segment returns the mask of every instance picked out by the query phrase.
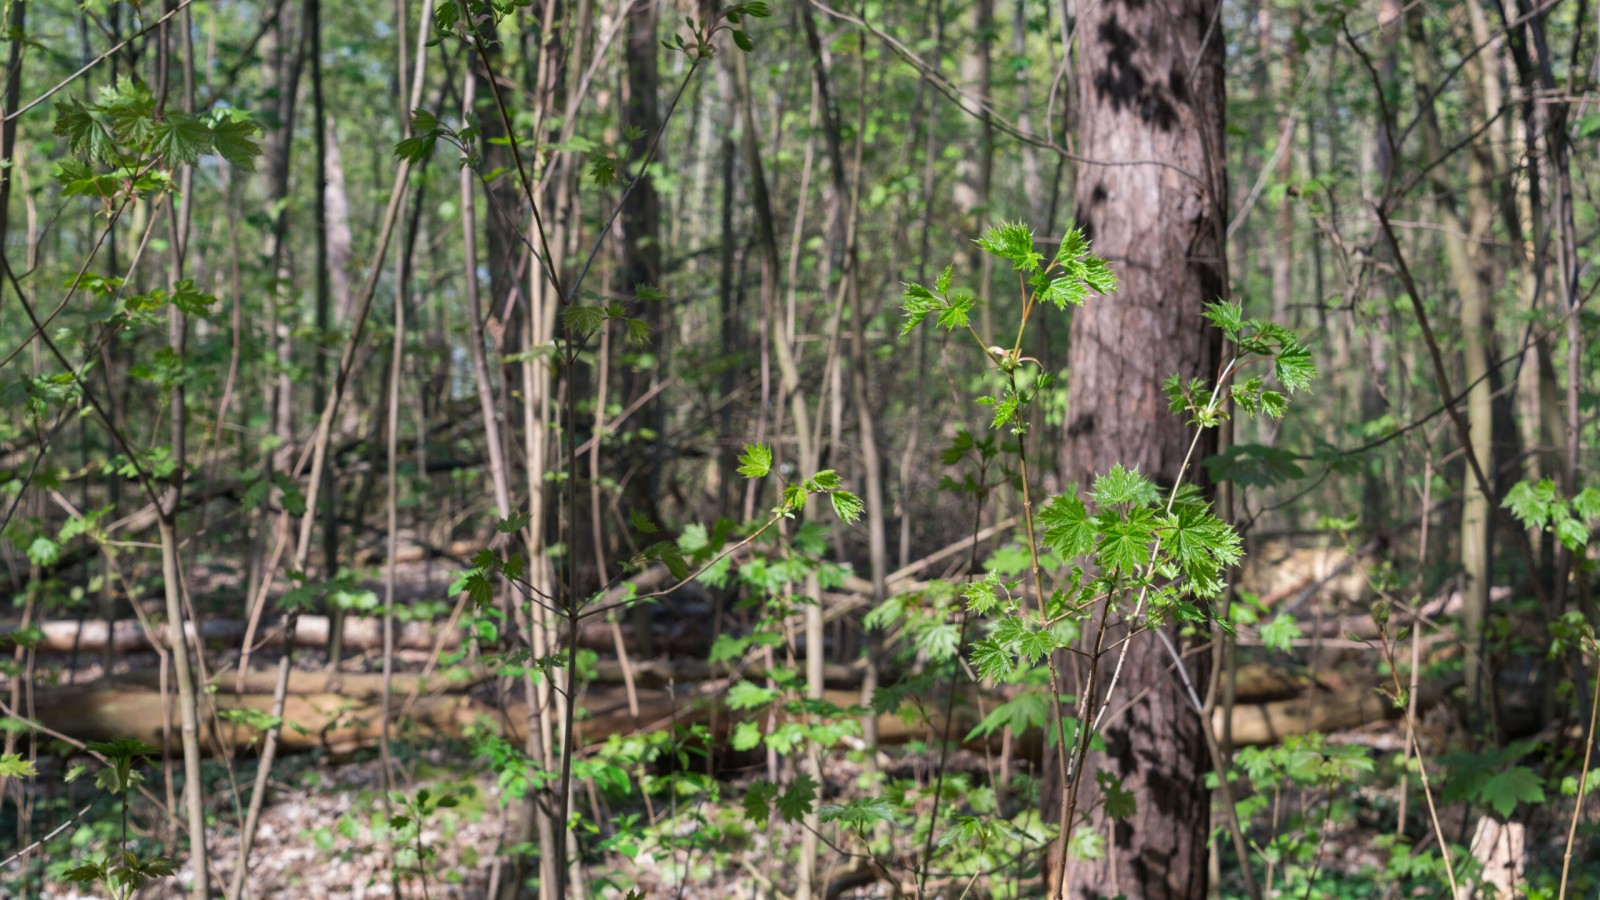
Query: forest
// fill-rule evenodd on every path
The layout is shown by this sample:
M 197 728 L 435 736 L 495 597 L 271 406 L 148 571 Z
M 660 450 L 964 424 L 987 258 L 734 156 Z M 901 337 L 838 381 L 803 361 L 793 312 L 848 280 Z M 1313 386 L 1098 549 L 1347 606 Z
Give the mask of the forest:
M 0 0 L 0 898 L 643 900 L 1163 900 L 1600 899 L 1600 637 L 1600 16 L 1589 0 L 352 0 Z

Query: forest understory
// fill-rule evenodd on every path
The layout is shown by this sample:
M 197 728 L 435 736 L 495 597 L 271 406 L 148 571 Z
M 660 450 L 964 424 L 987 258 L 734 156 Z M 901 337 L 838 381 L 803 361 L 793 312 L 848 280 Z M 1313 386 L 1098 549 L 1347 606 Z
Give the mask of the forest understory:
M 1600 640 L 1600 314 L 1600 11 L 1588 0 L 357 0 L 0 0 L 0 898 L 344 898 L 901 900 L 1574 900 L 1600 898 Z

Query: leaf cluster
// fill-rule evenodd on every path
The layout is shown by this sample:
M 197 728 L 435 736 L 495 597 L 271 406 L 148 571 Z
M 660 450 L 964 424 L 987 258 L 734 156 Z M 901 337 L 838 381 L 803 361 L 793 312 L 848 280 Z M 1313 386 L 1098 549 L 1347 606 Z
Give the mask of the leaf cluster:
M 246 115 L 237 109 L 221 108 L 203 116 L 164 108 L 143 82 L 126 76 L 101 89 L 93 102 L 71 97 L 56 104 L 54 134 L 66 139 L 70 152 L 80 158 L 58 164 L 54 175 L 67 195 L 93 195 L 109 200 L 121 190 L 140 192 L 169 186 L 171 181 L 155 172 L 198 163 L 203 157 L 216 156 L 244 171 L 252 171 L 262 148 L 255 138 L 259 127 Z M 94 164 L 113 166 L 119 173 L 111 175 L 95 172 Z

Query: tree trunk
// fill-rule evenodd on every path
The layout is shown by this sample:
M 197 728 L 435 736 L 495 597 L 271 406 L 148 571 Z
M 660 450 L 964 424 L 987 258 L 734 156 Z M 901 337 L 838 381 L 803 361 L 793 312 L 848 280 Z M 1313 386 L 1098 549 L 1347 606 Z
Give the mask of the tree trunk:
M 1482 145 L 1467 147 L 1467 186 L 1465 210 L 1459 205 L 1445 165 L 1434 166 L 1430 177 L 1443 225 L 1442 232 L 1453 285 L 1459 298 L 1464 379 L 1472 453 L 1492 482 L 1493 386 L 1488 378 L 1490 363 L 1489 345 L 1494 333 L 1491 304 L 1492 275 L 1483 248 L 1490 235 L 1494 209 L 1485 187 L 1493 168 Z M 1486 493 L 1488 485 L 1474 485 L 1470 467 L 1466 472 L 1461 521 L 1461 562 L 1466 580 L 1466 601 L 1463 613 L 1463 638 L 1476 659 L 1482 645 L 1483 627 L 1489 604 L 1491 515 L 1496 501 Z M 1429 162 L 1442 160 L 1446 149 L 1434 102 L 1436 92 L 1433 60 L 1439 49 L 1429 41 L 1426 17 L 1410 9 L 1405 16 L 1417 96 L 1424 99 L 1420 117 L 1424 151 Z M 1463 68 L 1468 95 L 1484 106 L 1481 63 L 1469 60 Z M 1466 666 L 1467 693 L 1478 698 L 1481 665 Z M 1482 108 L 1484 117 L 1495 111 Z
M 1077 218 L 1122 279 L 1118 295 L 1076 311 L 1070 332 L 1068 410 L 1059 468 L 1068 489 L 1086 487 L 1095 474 L 1121 462 L 1166 485 L 1175 482 L 1192 434 L 1184 420 L 1169 413 L 1160 385 L 1169 374 L 1214 379 L 1220 352 L 1218 333 L 1204 325 L 1201 306 L 1226 294 L 1222 209 L 1223 48 L 1216 0 L 1187 0 L 1171 8 L 1127 0 L 1085 5 L 1077 27 L 1082 40 L 1078 65 L 1080 152 L 1089 159 L 1140 163 L 1085 166 L 1078 179 Z M 1131 705 L 1103 727 L 1107 753 L 1092 755 L 1081 775 L 1080 808 L 1091 810 L 1084 825 L 1108 837 L 1103 858 L 1072 862 L 1065 897 L 1198 898 L 1207 895 L 1206 836 L 1210 821 L 1203 731 L 1159 641 L 1148 636 L 1130 642 L 1118 703 Z M 1116 776 L 1137 800 L 1136 814 L 1113 824 L 1105 819 L 1095 779 L 1100 768 Z M 1195 683 L 1204 683 L 1210 656 L 1198 653 L 1189 663 Z M 1061 778 L 1050 766 L 1045 803 L 1059 802 Z M 1102 663 L 1108 676 L 1114 655 Z M 1211 451 L 1204 440 L 1197 458 Z

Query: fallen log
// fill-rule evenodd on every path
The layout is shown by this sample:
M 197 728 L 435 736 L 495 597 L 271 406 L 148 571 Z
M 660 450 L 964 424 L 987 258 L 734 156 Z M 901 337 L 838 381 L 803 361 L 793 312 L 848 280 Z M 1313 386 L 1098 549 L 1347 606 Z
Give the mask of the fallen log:
M 1403 711 L 1373 686 L 1364 686 L 1326 693 L 1314 693 L 1286 700 L 1255 704 L 1236 705 L 1232 711 L 1231 735 L 1234 745 L 1254 745 L 1275 743 L 1290 735 L 1345 730 L 1373 722 L 1401 717 Z M 1419 710 L 1440 702 L 1460 681 L 1460 677 L 1450 679 L 1432 680 L 1419 685 L 1416 698 Z M 1219 735 L 1225 727 L 1224 711 L 1219 708 L 1213 713 L 1213 725 Z
M 64 653 L 104 649 L 109 641 L 113 652 L 126 653 L 152 649 L 150 637 L 138 620 L 117 620 L 110 628 L 105 621 L 49 620 L 38 624 L 40 634 L 34 648 L 44 652 Z M 348 649 L 376 649 L 382 647 L 382 619 L 368 617 L 350 617 L 345 620 L 344 646 Z M 442 632 L 433 622 L 409 621 L 396 623 L 396 646 L 401 649 L 432 650 Z M 198 632 L 202 643 L 212 646 L 236 645 L 245 635 L 245 622 L 233 619 L 206 619 Z M 296 647 L 319 647 L 327 645 L 331 631 L 330 617 L 318 615 L 301 615 L 296 630 Z M 282 644 L 282 623 L 277 623 L 260 634 L 260 639 L 268 646 Z M 459 629 L 444 635 L 446 647 L 459 646 L 461 635 Z M 167 631 L 164 625 L 154 628 L 154 637 L 164 648 L 167 644 Z M 197 634 L 194 622 L 185 622 L 186 635 L 193 641 Z M 0 627 L 0 640 L 16 632 L 14 626 Z
M 35 720 L 46 728 L 81 741 L 111 741 L 130 737 L 158 747 L 162 744 L 167 698 L 160 692 L 136 686 L 95 685 L 83 688 L 39 690 L 34 697 Z M 279 749 L 292 752 L 323 748 L 337 753 L 377 744 L 382 726 L 378 703 L 332 693 L 291 694 L 285 702 Z M 269 694 L 234 695 L 220 692 L 212 697 L 217 715 L 202 716 L 201 739 L 206 752 L 214 754 L 224 748 L 240 752 L 259 742 L 268 723 L 273 697 Z M 421 697 L 410 707 L 407 733 L 423 738 L 456 735 L 479 714 L 477 702 L 467 695 Z
M 295 672 L 286 702 L 279 746 L 289 752 L 319 749 L 341 754 L 378 743 L 382 725 L 379 676 L 350 673 L 339 676 L 341 693 L 328 690 L 329 677 L 321 673 Z M 129 736 L 160 747 L 166 708 L 162 693 L 137 681 L 154 681 L 148 674 L 132 681 L 105 682 L 74 688 L 41 688 L 34 695 L 35 720 L 46 728 L 83 741 L 108 741 Z M 671 692 L 660 688 L 638 689 L 639 717 L 631 715 L 624 691 L 619 686 L 590 684 L 580 697 L 582 715 L 575 724 L 575 734 L 582 747 L 603 742 L 610 737 L 680 725 L 715 723 L 714 739 L 724 741 L 735 723 L 749 718 L 764 726 L 767 717 L 730 710 L 722 703 L 720 685 L 707 690 Z M 1236 745 L 1271 744 L 1293 734 L 1337 731 L 1401 715 L 1388 699 L 1369 687 L 1234 707 L 1231 736 Z M 445 675 L 418 686 L 414 676 L 397 676 L 391 710 L 406 719 L 396 733 L 407 739 L 460 738 L 473 722 L 498 721 L 519 741 L 529 716 L 525 704 L 511 704 L 503 713 L 469 694 L 430 692 L 449 685 Z M 261 673 L 262 679 L 247 678 L 247 686 L 262 692 L 237 694 L 221 689 L 210 697 L 217 714 L 203 716 L 202 741 L 208 753 L 246 751 L 260 740 L 271 706 L 270 673 Z M 880 743 L 891 746 L 945 732 L 943 721 L 909 721 L 896 713 L 877 717 Z M 957 703 L 949 733 L 960 741 L 980 718 L 975 704 Z M 1417 703 L 1423 708 L 1439 702 L 1460 679 L 1427 683 L 1419 688 Z M 825 699 L 844 708 L 860 702 L 858 690 L 828 690 Z M 1021 740 L 1016 748 L 1025 755 L 1037 752 L 1036 741 Z M 407 707 L 404 697 L 419 686 L 417 699 Z M 1214 725 L 1223 729 L 1222 710 L 1216 711 Z M 963 742 L 982 750 L 986 741 Z
M 290 673 L 289 694 L 308 695 L 320 693 L 339 694 L 347 699 L 374 700 L 382 696 L 383 676 L 379 673 L 355 673 L 294 670 Z M 392 677 L 392 693 L 402 698 L 414 693 L 462 692 L 493 677 L 483 666 L 471 667 L 450 667 L 436 672 L 426 679 L 412 673 L 395 673 Z M 240 680 L 235 672 L 218 673 L 211 681 L 221 693 L 262 694 L 274 694 L 278 672 L 268 669 L 249 672 Z M 161 673 L 157 670 L 145 670 L 118 676 L 109 682 L 151 689 L 159 689 Z
M 39 688 L 33 696 L 33 721 L 43 728 L 85 742 L 132 738 L 160 747 L 168 699 L 155 688 L 118 679 L 77 687 Z M 639 689 L 639 716 L 632 716 L 622 687 L 591 684 L 582 691 L 574 733 L 580 746 L 593 746 L 611 737 L 679 725 L 714 724 L 714 739 L 725 741 L 734 723 L 749 718 L 765 727 L 766 715 L 730 710 L 723 704 L 720 687 L 702 692 Z M 288 753 L 318 749 L 341 754 L 378 744 L 382 727 L 382 704 L 369 679 L 342 676 L 359 690 L 349 694 L 322 690 L 326 677 L 320 673 L 295 672 L 285 706 L 278 747 Z M 526 704 L 512 703 L 503 712 L 467 693 L 419 694 L 413 703 L 405 704 L 410 685 L 399 676 L 390 709 L 399 725 L 394 732 L 402 740 L 464 737 L 469 725 L 486 721 L 501 723 L 520 742 L 529 718 Z M 206 753 L 243 752 L 258 744 L 270 722 L 271 692 L 235 694 L 223 689 L 210 695 L 208 712 L 202 716 L 201 740 Z M 878 717 L 880 742 L 891 745 L 929 737 L 929 723 L 909 723 L 898 714 Z M 961 737 L 977 720 L 969 707 L 958 706 L 951 734 Z M 843 708 L 860 702 L 859 690 L 829 690 L 824 699 Z M 942 722 L 930 727 L 942 732 Z

